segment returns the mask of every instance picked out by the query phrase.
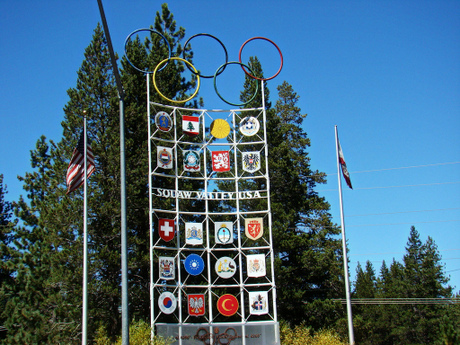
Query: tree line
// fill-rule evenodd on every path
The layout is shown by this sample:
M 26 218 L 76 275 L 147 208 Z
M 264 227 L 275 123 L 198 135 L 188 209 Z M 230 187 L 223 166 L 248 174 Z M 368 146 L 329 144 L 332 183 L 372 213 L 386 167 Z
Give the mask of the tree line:
M 95 157 L 96 171 L 88 181 L 88 293 L 89 299 L 88 334 L 91 341 L 101 326 L 113 340 L 121 329 L 120 213 L 119 103 L 107 43 L 102 28 L 98 25 L 84 55 L 75 86 L 67 91 L 69 99 L 63 110 L 62 137 L 58 143 L 41 136 L 31 152 L 31 171 L 20 177 L 26 195 L 13 202 L 5 201 L 6 187 L 0 174 L 0 341 L 6 344 L 57 343 L 76 344 L 81 342 L 83 234 L 83 189 L 66 196 L 66 169 L 83 127 L 83 115 L 86 111 L 88 135 Z M 345 308 L 337 300 L 345 295 L 340 229 L 332 220 L 329 203 L 315 191 L 316 185 L 326 183 L 326 174 L 311 167 L 308 152 L 311 142 L 301 125 L 306 117 L 297 105 L 299 96 L 287 81 L 276 87 L 277 95 L 273 108 L 270 99 L 270 91 L 266 83 L 267 124 L 276 278 L 279 317 L 293 326 L 303 324 L 314 330 L 331 328 L 346 337 L 347 332 Z M 146 109 L 147 93 L 144 75 L 133 68 L 124 55 L 121 59 L 120 75 L 125 91 L 125 113 L 128 251 L 130 319 L 149 320 L 149 236 L 148 173 Z M 442 339 L 458 339 L 459 319 L 458 305 L 412 306 L 365 305 L 353 307 L 355 331 L 360 344 L 431 344 Z M 359 265 L 353 294 L 355 298 L 428 297 L 445 298 L 452 297 L 452 290 L 440 262 L 441 258 L 432 238 L 422 245 L 416 230 L 412 227 L 403 263 L 393 262 L 389 269 L 384 262 L 378 277 L 369 261 L 364 269 Z M 161 10 L 156 13 L 152 28 L 164 35 L 168 41 L 174 56 L 182 56 L 183 52 L 189 61 L 194 61 L 191 46 L 183 47 L 185 29 L 177 24 L 167 5 L 163 4 Z M 167 56 L 162 38 L 152 34 L 143 41 L 137 37 L 129 43 L 129 60 L 151 70 Z M 157 85 L 170 97 L 186 97 L 194 90 L 196 79 L 183 79 L 184 63 L 170 63 L 157 77 Z M 254 93 L 254 81 L 247 76 L 241 95 L 241 101 L 247 101 Z M 262 66 L 256 57 L 251 57 L 249 64 L 255 76 L 263 77 Z M 248 106 L 261 106 L 261 90 Z M 203 106 L 203 99 L 188 102 L 189 107 Z M 165 104 L 158 94 L 152 91 L 150 99 Z

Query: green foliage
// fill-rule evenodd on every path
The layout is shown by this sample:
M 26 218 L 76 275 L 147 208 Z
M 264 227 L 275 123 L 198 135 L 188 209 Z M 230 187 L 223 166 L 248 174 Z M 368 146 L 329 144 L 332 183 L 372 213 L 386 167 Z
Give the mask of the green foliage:
M 347 343 L 341 340 L 338 334 L 331 330 L 321 330 L 315 333 L 312 333 L 311 329 L 307 327 L 304 324 L 298 325 L 291 329 L 287 323 L 280 323 L 280 333 L 281 345 L 346 345 Z
M 353 298 L 450 298 L 452 293 L 452 288 L 446 285 L 449 281 L 444 274 L 440 256 L 436 245 L 431 237 L 423 244 L 415 227 L 411 227 L 405 253 L 402 264 L 394 260 L 389 269 L 383 261 L 379 278 L 375 277 L 372 265 L 368 261 L 365 272 L 358 264 L 354 294 Z M 446 339 L 455 338 L 456 334 L 452 331 L 456 326 L 453 315 L 447 317 L 448 313 L 452 313 L 454 306 L 415 304 L 387 304 L 383 305 L 366 305 L 354 306 L 353 310 L 355 335 L 356 343 L 365 344 L 433 344 L 442 337 Z
M 171 338 L 165 339 L 160 336 L 155 336 L 151 340 L 151 328 L 149 324 L 142 320 L 137 321 L 133 321 L 130 325 L 129 330 L 130 337 L 129 341 L 130 345 L 168 345 L 172 344 L 175 340 Z M 117 336 L 117 340 L 114 343 L 108 336 L 103 326 L 101 326 L 97 331 L 94 341 L 94 345 L 112 345 L 110 344 L 121 345 L 122 343 L 122 338 Z

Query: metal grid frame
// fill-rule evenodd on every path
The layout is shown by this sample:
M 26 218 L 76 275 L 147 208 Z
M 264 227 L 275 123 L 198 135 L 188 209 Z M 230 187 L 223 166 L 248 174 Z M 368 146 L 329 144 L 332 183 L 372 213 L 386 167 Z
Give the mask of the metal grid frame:
M 195 109 L 164 105 L 150 101 L 150 78 L 147 77 L 147 109 L 149 169 L 150 264 L 150 292 L 151 326 L 172 324 L 208 326 L 211 334 L 213 328 L 222 324 L 242 325 L 242 340 L 245 345 L 245 324 L 277 324 L 276 291 L 274 269 L 274 255 L 272 243 L 272 222 L 271 215 L 265 99 L 263 92 L 265 83 L 261 81 L 263 105 L 259 108 L 221 110 Z M 262 315 L 252 315 L 249 310 L 249 291 L 268 291 L 271 301 L 268 314 Z M 210 157 L 212 149 L 229 150 L 232 159 L 230 172 L 224 175 L 213 172 L 210 168 Z M 203 245 L 199 246 L 186 245 L 184 237 L 184 223 L 190 218 L 199 219 L 203 225 Z M 217 244 L 213 241 L 214 223 L 223 219 L 231 219 L 234 241 L 231 246 Z M 222 292 L 231 293 L 239 299 L 239 310 L 233 317 L 225 317 L 219 314 L 216 307 L 217 299 Z M 258 278 L 248 277 L 245 273 L 247 256 L 254 253 L 265 254 L 266 276 Z M 187 315 L 187 292 L 199 291 L 205 295 L 206 313 L 201 318 Z M 220 256 L 232 255 L 238 267 L 237 272 L 231 279 L 223 279 L 214 272 L 214 263 Z M 241 153 L 248 147 L 259 150 L 262 164 L 260 170 L 254 173 L 249 173 L 241 169 Z M 263 218 L 264 234 L 261 239 L 254 241 L 244 237 L 244 219 L 254 215 Z M 191 173 L 184 170 L 179 162 L 183 151 L 192 148 L 201 152 L 201 171 Z M 190 276 L 185 270 L 181 261 L 191 252 L 200 255 L 205 263 L 205 270 L 198 276 Z M 174 257 L 176 278 L 172 281 L 160 279 L 158 272 L 158 257 L 165 255 Z M 175 239 L 167 243 L 154 235 L 158 227 L 158 219 L 166 217 L 175 221 Z M 170 315 L 163 314 L 157 305 L 157 295 L 164 291 L 170 291 L 176 296 L 178 304 L 175 312 Z M 191 139 L 182 133 L 181 119 L 183 115 L 193 115 L 200 117 L 200 134 Z M 238 127 L 241 120 L 248 115 L 254 116 L 259 120 L 260 128 L 257 134 L 252 137 L 245 137 L 239 134 Z M 157 146 L 167 146 L 173 150 L 173 169 L 167 170 L 157 166 Z M 216 139 L 210 133 L 210 124 L 217 118 L 226 120 L 230 125 L 230 133 L 225 139 Z M 165 111 L 170 115 L 173 125 L 169 132 L 160 131 L 155 124 L 156 111 Z M 243 184 L 258 181 L 264 188 L 260 190 L 242 190 Z M 266 200 L 258 204 L 259 208 L 254 210 L 248 210 L 248 204 L 256 198 Z M 202 210 L 187 211 L 187 207 L 194 203 L 201 204 Z M 218 190 L 216 181 L 226 181 L 227 191 Z M 199 186 L 199 190 L 186 190 L 185 184 L 192 182 Z M 228 212 L 216 210 L 217 206 L 226 206 L 232 209 Z M 160 207 L 156 204 L 157 198 L 165 199 Z M 179 327 L 179 345 L 181 342 L 181 327 Z

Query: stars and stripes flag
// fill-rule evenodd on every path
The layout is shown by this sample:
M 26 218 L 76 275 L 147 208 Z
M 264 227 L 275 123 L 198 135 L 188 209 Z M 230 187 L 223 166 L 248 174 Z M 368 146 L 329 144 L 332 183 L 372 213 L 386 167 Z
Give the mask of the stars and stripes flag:
M 339 161 L 343 175 L 344 178 L 349 188 L 353 189 L 350 177 L 344 157 L 339 140 L 337 137 L 338 149 Z
M 84 141 L 84 130 L 81 135 L 77 145 L 73 152 L 73 154 L 67 170 L 66 178 L 66 182 L 68 189 L 66 195 L 73 191 L 79 188 L 85 181 L 84 176 L 84 158 L 85 154 Z M 88 179 L 95 170 L 94 156 L 91 147 L 89 143 L 87 143 L 87 148 L 86 152 L 87 160 L 87 174 L 86 176 Z

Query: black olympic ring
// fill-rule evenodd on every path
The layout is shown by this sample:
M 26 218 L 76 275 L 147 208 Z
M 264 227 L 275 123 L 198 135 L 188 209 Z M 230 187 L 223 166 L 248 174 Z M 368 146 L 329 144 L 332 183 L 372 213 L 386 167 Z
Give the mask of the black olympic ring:
M 149 74 L 153 73 L 153 71 L 143 70 L 137 67 L 130 61 L 128 57 L 127 50 L 128 41 L 130 40 L 131 36 L 138 32 L 143 31 L 148 31 L 152 33 L 154 33 L 158 35 L 166 42 L 168 49 L 168 62 L 171 58 L 171 50 L 170 45 L 167 39 L 160 33 L 152 29 L 145 28 L 141 28 L 134 31 L 126 38 L 125 43 L 124 50 L 125 48 L 125 55 L 127 60 L 130 65 L 138 71 L 142 72 L 143 73 Z M 167 63 L 160 70 L 160 71 L 165 68 L 168 63 Z
M 185 54 L 186 50 L 185 50 L 190 41 L 194 38 L 200 36 L 207 36 L 212 38 L 219 42 L 223 49 L 224 49 L 225 55 L 225 63 L 229 62 L 228 61 L 228 55 L 227 50 L 224 44 L 216 37 L 212 35 L 205 33 L 200 33 L 194 35 L 187 40 L 184 45 L 183 56 L 184 60 L 185 58 Z M 199 76 L 203 78 L 212 78 L 215 76 L 211 75 L 202 75 L 193 71 L 191 67 L 187 65 L 187 68 L 194 74 Z M 222 73 L 224 71 L 225 67 L 218 73 L 218 75 Z
M 249 66 L 246 65 L 240 62 L 232 61 L 224 64 L 219 67 L 216 72 L 214 76 L 214 87 L 217 94 L 222 100 L 228 104 L 236 106 L 243 106 L 251 102 L 256 97 L 258 90 L 258 83 L 255 83 L 256 87 L 256 89 L 251 99 L 246 102 L 240 103 L 241 104 L 233 103 L 232 103 L 226 100 L 222 97 L 218 91 L 217 87 L 216 78 L 219 73 L 220 69 L 225 69 L 226 65 L 233 64 L 238 64 L 245 67 L 252 73 L 253 73 Z

